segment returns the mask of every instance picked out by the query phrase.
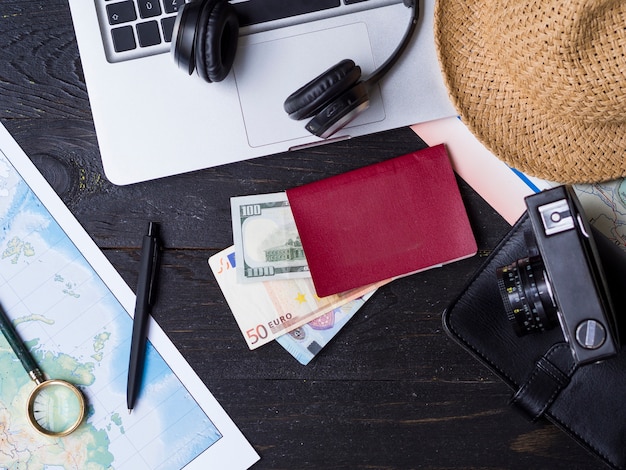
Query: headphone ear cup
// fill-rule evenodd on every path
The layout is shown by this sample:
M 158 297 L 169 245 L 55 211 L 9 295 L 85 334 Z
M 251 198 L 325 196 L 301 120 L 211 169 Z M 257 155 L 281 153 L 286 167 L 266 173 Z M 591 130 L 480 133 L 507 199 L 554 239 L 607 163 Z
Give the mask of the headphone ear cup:
M 306 124 L 305 128 L 314 135 L 324 138 L 328 138 L 351 121 L 358 115 L 369 107 L 369 94 L 367 85 L 363 82 L 358 83 L 328 103 Z
M 199 17 L 195 40 L 195 53 L 196 71 L 206 82 L 220 82 L 229 74 L 235 59 L 239 34 L 239 22 L 234 8 L 225 0 L 208 0 L 203 7 Z
M 188 3 L 183 3 L 180 8 L 174 24 L 173 35 L 174 40 L 171 50 L 174 60 L 178 67 L 185 71 L 187 74 L 191 75 L 195 68 L 195 40 L 198 24 L 198 20 L 203 4 L 200 0 Z
M 354 61 L 345 59 L 329 69 L 311 81 L 300 88 L 288 97 L 284 103 L 284 109 L 292 119 L 298 120 L 311 117 L 329 102 L 349 89 L 358 82 L 361 76 L 361 68 L 355 65 Z

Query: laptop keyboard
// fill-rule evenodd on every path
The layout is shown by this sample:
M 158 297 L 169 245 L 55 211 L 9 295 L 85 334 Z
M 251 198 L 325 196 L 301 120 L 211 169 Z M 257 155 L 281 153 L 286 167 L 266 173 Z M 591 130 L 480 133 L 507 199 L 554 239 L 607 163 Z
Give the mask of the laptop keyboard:
M 180 6 L 186 0 L 95 0 L 108 62 L 118 62 L 166 52 L 169 52 L 176 15 Z M 380 6 L 376 0 L 231 0 L 237 12 L 241 27 L 257 25 L 293 18 L 309 21 L 309 14 L 317 14 L 312 19 L 320 18 L 320 12 L 341 14 L 371 6 Z M 382 3 L 396 3 L 401 0 L 391 1 L 387 0 Z

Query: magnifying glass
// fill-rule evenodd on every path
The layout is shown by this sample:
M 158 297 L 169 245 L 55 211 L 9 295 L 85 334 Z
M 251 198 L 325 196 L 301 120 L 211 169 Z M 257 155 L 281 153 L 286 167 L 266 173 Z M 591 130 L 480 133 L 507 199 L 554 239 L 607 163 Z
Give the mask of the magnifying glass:
M 3 308 L 0 305 L 0 328 L 11 347 L 30 377 L 36 384 L 27 401 L 27 416 L 30 423 L 35 429 L 46 436 L 59 437 L 65 436 L 76 430 L 84 418 L 86 405 L 82 393 L 73 385 L 63 380 L 45 380 L 44 376 L 27 349 L 21 340 Z

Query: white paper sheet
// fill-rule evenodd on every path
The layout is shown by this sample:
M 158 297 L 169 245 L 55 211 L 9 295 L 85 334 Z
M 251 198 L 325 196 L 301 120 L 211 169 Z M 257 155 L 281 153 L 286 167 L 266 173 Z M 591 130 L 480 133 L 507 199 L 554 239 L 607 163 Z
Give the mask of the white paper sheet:
M 132 415 L 126 409 L 126 383 L 135 296 L 4 127 L 0 125 L 0 284 L 0 301 L 46 376 L 68 380 L 80 387 L 89 403 L 88 416 L 79 429 L 67 437 L 51 439 L 37 434 L 26 421 L 26 400 L 34 385 L 0 334 L 0 467 L 13 468 L 18 463 L 25 468 L 71 469 L 108 468 L 136 470 L 161 468 L 242 469 L 249 467 L 260 458 L 217 401 L 155 322 L 151 320 L 143 383 Z

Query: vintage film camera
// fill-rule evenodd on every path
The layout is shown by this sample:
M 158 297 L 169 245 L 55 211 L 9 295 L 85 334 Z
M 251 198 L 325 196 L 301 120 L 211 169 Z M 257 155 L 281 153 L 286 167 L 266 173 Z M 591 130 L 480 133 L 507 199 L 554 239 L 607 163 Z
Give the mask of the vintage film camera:
M 569 186 L 561 186 L 529 196 L 525 200 L 534 233 L 526 235 L 529 256 L 496 270 L 497 281 L 507 314 L 518 336 L 547 330 L 560 324 L 564 337 L 569 342 L 576 364 L 593 363 L 615 355 L 619 348 L 618 333 L 614 310 L 605 273 L 593 231 L 586 218 L 573 188 Z M 604 237 L 596 232 L 595 237 Z M 604 255 L 604 261 L 609 261 Z

